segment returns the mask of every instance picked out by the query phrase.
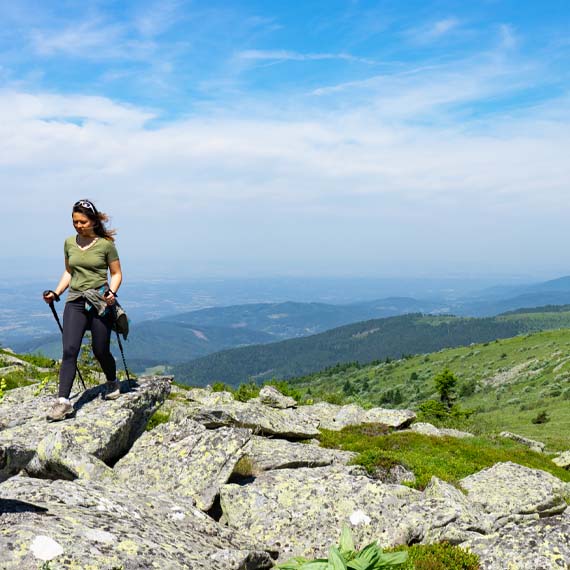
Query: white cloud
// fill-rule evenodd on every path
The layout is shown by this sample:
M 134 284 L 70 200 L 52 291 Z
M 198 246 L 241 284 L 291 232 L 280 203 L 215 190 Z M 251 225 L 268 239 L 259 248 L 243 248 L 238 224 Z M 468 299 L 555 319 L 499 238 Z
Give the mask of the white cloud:
M 505 49 L 512 49 L 517 46 L 518 42 L 515 32 L 512 26 L 506 24 L 502 24 L 499 28 L 500 35 L 501 41 L 501 46 Z
M 448 35 L 452 32 L 457 31 L 461 24 L 460 20 L 454 17 L 449 17 L 406 30 L 404 34 L 408 39 L 416 43 L 430 43 L 438 40 Z
M 237 58 L 243 60 L 266 61 L 308 61 L 331 60 L 341 60 L 373 64 L 377 63 L 372 60 L 355 56 L 347 53 L 302 53 L 286 50 L 245 50 L 237 54 Z

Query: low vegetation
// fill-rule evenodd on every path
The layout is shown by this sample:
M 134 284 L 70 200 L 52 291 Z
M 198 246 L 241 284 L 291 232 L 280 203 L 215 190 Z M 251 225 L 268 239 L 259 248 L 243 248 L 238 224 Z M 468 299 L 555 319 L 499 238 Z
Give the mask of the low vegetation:
M 372 426 L 349 426 L 340 431 L 323 430 L 320 439 L 322 447 L 343 449 L 359 453 L 353 463 L 361 465 L 372 475 L 398 464 L 415 473 L 416 481 L 409 486 L 423 490 L 433 475 L 456 486 L 460 479 L 500 462 L 510 461 L 529 467 L 547 471 L 564 481 L 570 482 L 570 472 L 556 466 L 547 455 L 534 452 L 522 445 L 508 439 L 479 437 L 467 438 L 437 437 L 411 432 L 395 432 L 384 436 L 382 427 L 376 429 Z
M 344 526 L 341 533 L 339 544 L 330 548 L 328 558 L 311 560 L 298 556 L 276 566 L 280 570 L 381 570 L 393 568 L 395 570 L 478 570 L 480 566 L 476 555 L 456 546 L 445 543 L 429 545 L 414 545 L 410 547 L 403 546 L 383 551 L 379 544 L 374 542 L 359 550 L 356 549 L 352 535 L 348 527 Z

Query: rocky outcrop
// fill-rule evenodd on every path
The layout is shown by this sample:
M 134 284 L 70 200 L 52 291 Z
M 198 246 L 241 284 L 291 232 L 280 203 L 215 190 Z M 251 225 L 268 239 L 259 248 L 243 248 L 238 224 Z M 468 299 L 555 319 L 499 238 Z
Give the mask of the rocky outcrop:
M 298 404 L 294 398 L 285 396 L 282 394 L 275 388 L 271 386 L 264 386 L 260 391 L 258 398 L 255 400 L 264 405 L 274 408 L 283 409 L 295 407 Z M 249 401 L 253 403 L 253 400 Z
M 325 556 L 343 524 L 350 525 L 358 545 L 378 540 L 382 546 L 446 541 L 468 547 L 480 556 L 482 570 L 522 569 L 547 570 L 570 567 L 568 540 L 570 518 L 566 506 L 570 486 L 546 472 L 503 462 L 462 479 L 458 488 L 434 477 L 422 492 L 399 483 L 415 476 L 398 464 L 369 477 L 362 467 L 347 466 L 355 456 L 349 452 L 320 448 L 317 439 L 304 443 L 289 440 L 312 438 L 319 433 L 317 426 L 369 425 L 369 431 L 383 433 L 387 425 L 407 428 L 413 412 L 318 404 L 309 407 L 275 408 L 258 399 L 238 403 L 230 393 L 202 389 L 188 390 L 176 389 L 163 405 L 171 420 L 146 432 L 145 423 L 171 390 L 169 378 L 141 378 L 138 389 L 110 403 L 100 400 L 98 387 L 83 394 L 75 418 L 56 424 L 46 424 L 44 414 L 49 401 L 33 397 L 33 387 L 9 392 L 0 408 L 0 470 L 5 481 L 0 484 L 0 570 L 36 570 L 48 561 L 52 570 L 79 568 L 139 570 L 151 568 L 209 570 L 262 570 L 294 555 Z M 446 432 L 424 423 L 410 429 L 429 435 L 463 437 L 471 434 Z
M 543 453 L 545 448 L 545 444 L 541 442 L 530 439 L 523 436 L 506 431 L 500 433 L 501 437 L 513 440 L 525 446 L 530 448 L 531 450 L 539 453 Z
M 498 464 L 462 479 L 460 484 L 467 491 L 470 502 L 481 507 L 492 517 L 495 527 L 503 526 L 509 520 L 524 518 L 526 516 L 551 516 L 563 512 L 567 506 L 565 499 L 568 492 L 567 485 L 552 475 L 544 471 L 529 468 L 510 462 Z
M 143 435 L 134 445 L 130 452 L 116 464 L 114 471 L 118 478 L 128 484 L 134 484 L 139 491 L 148 491 L 173 494 L 177 496 L 192 497 L 200 510 L 207 510 L 211 508 L 221 485 L 227 482 L 238 462 L 245 453 L 251 434 L 250 430 L 226 427 L 214 430 L 208 430 L 203 426 L 187 418 L 181 423 L 166 423 Z
M 570 568 L 570 513 L 566 510 L 562 515 L 540 518 L 536 515 L 529 520 L 513 522 L 507 524 L 494 533 L 470 539 L 461 545 L 469 549 L 480 557 L 481 570 L 554 570 Z
M 341 406 L 325 403 L 319 403 L 301 407 L 303 414 L 313 419 L 317 424 L 319 428 L 337 431 L 351 425 L 376 424 L 383 424 L 395 429 L 402 429 L 410 425 L 415 420 L 416 416 L 414 412 L 410 410 L 395 410 L 379 408 L 374 408 L 366 410 L 355 404 Z
M 232 401 L 228 402 L 212 403 L 208 402 L 187 409 L 187 416 L 204 425 L 208 428 L 215 428 L 226 426 L 248 428 L 257 434 L 282 437 L 292 439 L 308 439 L 319 435 L 319 431 L 311 420 L 303 413 L 295 409 L 276 409 L 253 403 L 247 402 Z
M 153 568 L 209 570 L 261 570 L 272 567 L 271 557 L 256 540 L 251 540 L 230 529 L 225 528 L 194 507 L 193 500 L 146 492 L 139 493 L 120 483 L 104 484 L 91 481 L 50 481 L 30 478 L 14 477 L 0 485 L 0 569 L 5 570 L 37 570 L 46 561 L 51 560 L 49 568 L 55 570 L 75 568 L 109 570 L 115 568 L 142 569 Z
M 337 540 L 339 529 L 357 513 L 370 522 L 354 527 L 355 540 L 360 544 L 366 544 L 376 539 L 386 546 L 407 543 L 413 536 L 413 529 L 398 524 L 401 510 L 411 501 L 417 500 L 420 493 L 407 487 L 386 485 L 371 479 L 357 470 L 340 467 L 319 467 L 315 468 L 284 469 L 265 472 L 248 485 L 229 484 L 222 487 L 220 496 L 223 515 L 222 520 L 232 528 L 252 538 L 256 537 L 269 547 L 279 550 L 281 560 L 293 556 L 323 556 Z
M 74 442 L 86 452 L 111 465 L 125 454 L 144 429 L 149 418 L 169 393 L 171 377 L 146 377 L 140 379 L 134 389 L 127 392 L 126 382 L 122 384 L 123 395 L 113 402 L 101 399 L 103 386 L 86 390 L 78 400 L 74 402 L 75 416 L 63 422 L 46 423 L 45 416 L 53 401 L 51 396 L 34 396 L 35 387 L 21 388 L 8 392 L 0 408 L 0 425 L 5 426 L 0 432 L 0 481 L 16 474 L 32 460 L 41 441 L 49 435 L 61 432 L 70 435 Z M 36 463 L 34 476 L 51 476 L 49 472 L 42 474 L 39 468 L 41 461 Z
M 438 428 L 429 423 L 421 422 L 415 422 L 410 428 L 411 431 L 425 435 L 440 437 L 454 437 L 459 438 L 474 437 L 471 433 L 449 428 Z
M 321 467 L 336 464 L 347 464 L 356 457 L 357 453 L 331 449 L 325 449 L 307 444 L 290 442 L 286 440 L 265 438 L 254 435 L 247 448 L 245 455 L 251 463 L 251 474 L 258 474 L 262 472 L 277 469 L 308 467 Z

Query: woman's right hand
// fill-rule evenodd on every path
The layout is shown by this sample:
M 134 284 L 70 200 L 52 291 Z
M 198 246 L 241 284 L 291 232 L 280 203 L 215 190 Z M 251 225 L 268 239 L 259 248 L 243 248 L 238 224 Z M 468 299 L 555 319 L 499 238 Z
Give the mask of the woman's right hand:
M 55 296 L 53 292 L 51 291 L 45 291 L 43 294 L 43 298 L 46 303 L 49 304 L 53 303 L 55 299 Z

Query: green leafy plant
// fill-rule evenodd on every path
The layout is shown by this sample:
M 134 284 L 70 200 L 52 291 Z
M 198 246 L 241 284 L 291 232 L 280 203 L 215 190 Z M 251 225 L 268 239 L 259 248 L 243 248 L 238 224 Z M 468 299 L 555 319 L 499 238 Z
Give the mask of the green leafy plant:
M 7 389 L 7 384 L 5 378 L 1 378 L 3 379 L 0 379 L 0 403 L 4 399 L 5 393 Z
M 49 383 L 51 379 L 49 375 L 48 375 L 43 378 L 34 391 L 34 396 L 39 396 L 44 389 L 46 388 Z
M 350 529 L 344 524 L 338 546 L 331 546 L 328 558 L 311 560 L 301 557 L 292 558 L 276 567 L 281 570 L 381 570 L 389 568 L 402 568 L 408 557 L 407 552 L 395 552 L 385 553 L 375 541 L 359 551 L 356 550 Z

